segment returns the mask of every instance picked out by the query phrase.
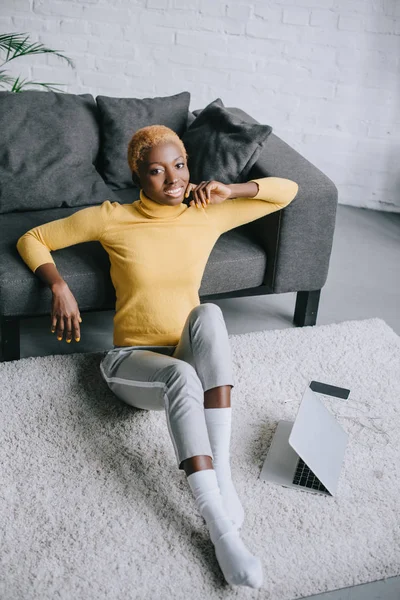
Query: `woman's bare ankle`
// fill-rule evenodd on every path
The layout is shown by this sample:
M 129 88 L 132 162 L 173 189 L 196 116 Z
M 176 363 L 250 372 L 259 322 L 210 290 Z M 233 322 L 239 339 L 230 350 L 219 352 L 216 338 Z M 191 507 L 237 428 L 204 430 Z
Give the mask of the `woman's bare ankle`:
M 181 464 L 187 476 L 188 476 L 195 472 L 206 469 L 213 469 L 212 458 L 206 455 L 200 455 L 198 456 L 194 456 L 184 460 Z

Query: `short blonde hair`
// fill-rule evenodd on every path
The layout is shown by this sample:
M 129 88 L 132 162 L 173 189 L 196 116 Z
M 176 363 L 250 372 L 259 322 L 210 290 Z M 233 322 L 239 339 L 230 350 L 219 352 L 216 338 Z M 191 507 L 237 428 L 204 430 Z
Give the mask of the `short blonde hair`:
M 174 142 L 181 150 L 183 155 L 187 160 L 187 153 L 183 142 L 176 132 L 169 128 L 163 125 L 152 125 L 141 128 L 134 133 L 128 145 L 127 158 L 130 169 L 134 173 L 139 177 L 139 163 L 144 160 L 144 154 L 149 150 L 160 143 Z

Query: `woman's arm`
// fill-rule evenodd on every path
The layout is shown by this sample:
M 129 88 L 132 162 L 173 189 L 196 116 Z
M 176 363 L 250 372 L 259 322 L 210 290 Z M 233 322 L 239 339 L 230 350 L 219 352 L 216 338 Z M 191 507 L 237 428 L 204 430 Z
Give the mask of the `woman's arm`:
M 52 292 L 57 289 L 62 288 L 64 284 L 67 285 L 65 281 L 60 274 L 57 269 L 56 265 L 53 263 L 45 263 L 40 266 L 35 270 L 35 274 L 50 288 Z
M 231 190 L 231 194 L 224 201 L 215 204 L 211 203 L 206 205 L 204 212 L 208 219 L 216 228 L 220 234 L 284 208 L 293 201 L 297 195 L 299 187 L 297 183 L 290 179 L 275 177 L 266 177 L 252 180 L 242 184 L 223 184 L 224 189 Z
M 16 247 L 21 257 L 30 269 L 35 273 L 39 266 L 51 263 L 55 266 L 55 262 L 50 252 L 87 241 L 100 241 L 112 215 L 113 205 L 107 200 L 100 205 L 84 208 L 67 217 L 43 224 L 28 231 L 18 239 Z
M 107 200 L 103 204 L 79 210 L 68 217 L 43 224 L 30 230 L 20 237 L 17 243 L 17 249 L 21 257 L 27 265 L 51 290 L 52 294 L 51 317 L 51 333 L 57 332 L 57 339 L 61 341 L 65 332 L 67 342 L 71 342 L 73 334 L 76 341 L 80 341 L 80 328 L 79 324 L 82 320 L 77 302 L 68 285 L 58 271 L 52 256 L 51 251 L 87 241 L 99 241 L 105 231 L 113 210 L 113 205 Z
M 259 185 L 254 181 L 250 181 L 246 183 L 236 184 L 229 184 L 228 187 L 233 191 L 229 197 L 229 199 L 242 197 L 243 198 L 251 198 L 257 195 L 259 190 Z

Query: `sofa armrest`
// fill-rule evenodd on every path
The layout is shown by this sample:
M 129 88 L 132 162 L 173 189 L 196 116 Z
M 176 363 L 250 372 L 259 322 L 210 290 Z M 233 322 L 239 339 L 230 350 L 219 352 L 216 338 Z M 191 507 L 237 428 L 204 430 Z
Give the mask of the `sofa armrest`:
M 281 210 L 243 226 L 265 250 L 267 255 L 267 267 L 264 284 L 271 288 L 271 292 L 276 293 L 318 290 L 322 288 L 327 278 L 335 225 L 338 199 L 338 191 L 336 186 L 327 176 L 300 154 L 277 136 L 271 133 L 257 161 L 250 172 L 248 179 L 272 176 L 287 178 L 299 183 L 299 190 L 297 196 L 288 206 Z M 233 112 L 248 122 L 257 123 L 255 119 L 240 109 L 228 107 Z

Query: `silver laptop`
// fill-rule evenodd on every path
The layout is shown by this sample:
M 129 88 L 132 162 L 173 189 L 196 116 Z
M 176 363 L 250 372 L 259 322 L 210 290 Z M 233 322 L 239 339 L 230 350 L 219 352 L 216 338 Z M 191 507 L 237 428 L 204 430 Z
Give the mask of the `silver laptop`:
M 279 421 L 260 474 L 260 479 L 305 491 L 332 496 L 336 494 L 340 472 L 348 439 L 348 435 L 332 414 L 323 404 L 316 393 L 308 386 L 304 393 L 296 418 L 294 422 L 283 420 Z

